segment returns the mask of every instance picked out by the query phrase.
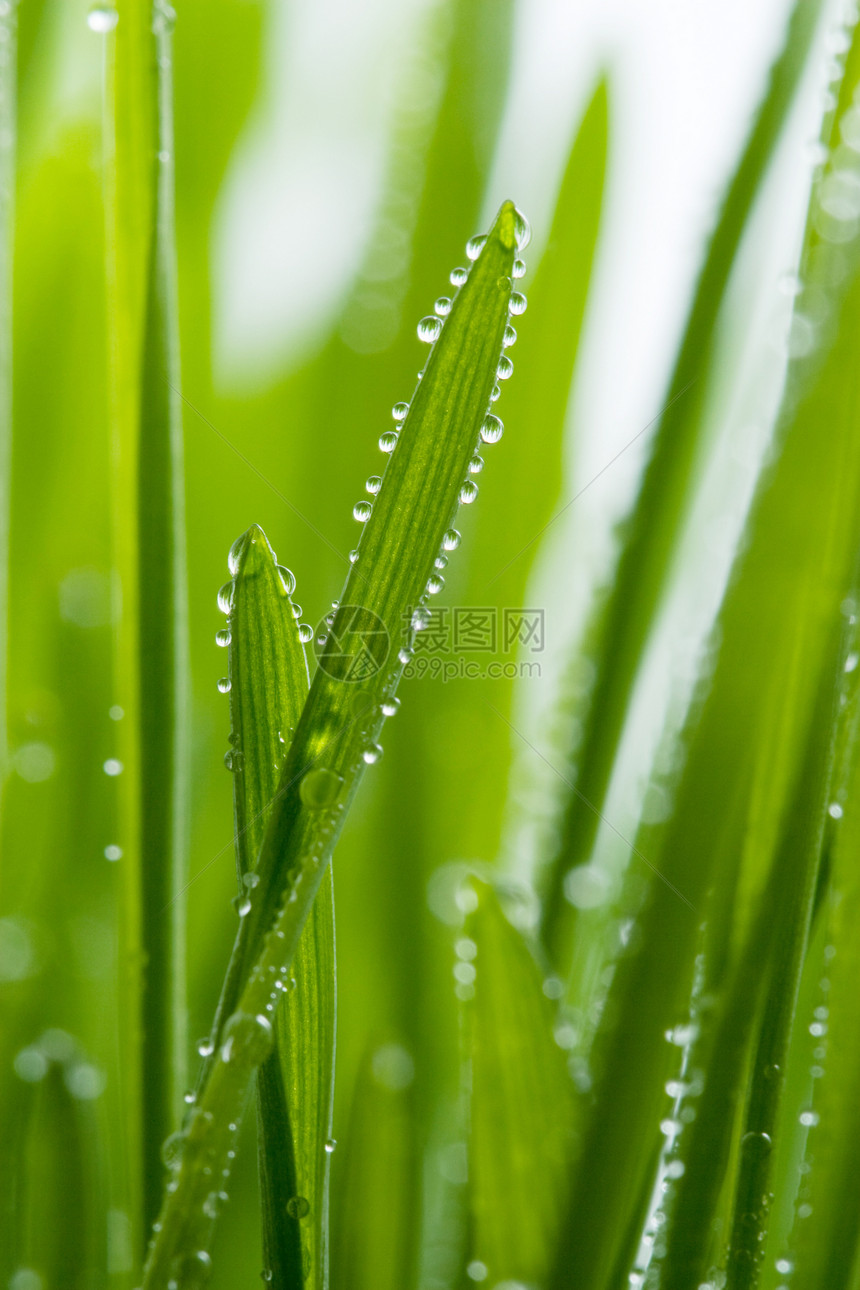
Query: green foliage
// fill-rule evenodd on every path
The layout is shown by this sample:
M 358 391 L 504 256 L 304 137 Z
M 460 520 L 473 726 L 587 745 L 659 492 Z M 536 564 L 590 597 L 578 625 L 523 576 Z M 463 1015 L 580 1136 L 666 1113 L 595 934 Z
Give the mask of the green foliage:
M 752 502 L 686 711 L 671 719 L 649 772 L 666 810 L 618 828 L 610 791 L 637 736 L 634 696 L 671 596 L 685 595 L 679 550 L 724 440 L 723 392 L 741 383 L 740 363 L 721 341 L 737 321 L 736 279 L 754 241 L 762 198 L 827 6 L 799 1 L 717 214 L 628 519 L 619 527 L 612 585 L 597 591 L 565 652 L 569 676 L 594 675 L 572 731 L 562 686 L 508 673 L 437 674 L 437 608 L 499 614 L 546 599 L 547 620 L 567 609 L 573 551 L 559 552 L 570 400 L 606 218 L 615 124 L 613 73 L 591 77 L 542 230 L 524 318 L 524 220 L 507 201 L 450 290 L 445 280 L 490 195 L 522 13 L 506 0 L 451 0 L 416 16 L 375 214 L 355 273 L 316 341 L 238 395 L 213 365 L 211 285 L 225 176 L 252 144 L 267 95 L 274 6 L 186 0 L 176 25 L 164 0 L 123 0 L 116 11 L 46 1 L 0 12 L 0 619 L 8 620 L 8 696 L 0 721 L 3 869 L 0 884 L 0 1283 L 11 1290 L 233 1287 L 259 1276 L 276 1289 L 594 1290 L 858 1288 L 860 1029 L 857 1018 L 860 414 L 855 373 L 860 321 L 860 37 L 855 26 L 828 36 L 830 86 L 799 262 L 785 380 L 764 465 L 746 468 Z M 410 400 L 387 411 L 410 388 L 418 334 L 433 345 Z M 532 779 L 552 774 L 564 789 L 555 820 Z M 263 530 L 300 575 L 304 612 Z M 603 868 L 602 819 L 619 857 L 614 878 Z M 520 826 L 535 799 L 546 846 Z M 515 341 L 518 376 L 496 404 Z M 335 972 L 333 865 L 337 873 L 339 974 Z M 230 577 L 212 605 L 227 547 Z

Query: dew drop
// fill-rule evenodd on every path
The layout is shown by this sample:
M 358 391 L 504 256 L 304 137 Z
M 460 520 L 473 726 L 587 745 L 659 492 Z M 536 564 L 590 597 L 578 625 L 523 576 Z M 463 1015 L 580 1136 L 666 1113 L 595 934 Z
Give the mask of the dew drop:
M 107 860 L 114 862 L 120 860 L 123 855 L 123 851 L 121 847 L 112 843 L 104 848 L 104 855 Z
M 331 1138 L 325 1142 L 325 1150 L 328 1155 L 332 1154 L 335 1150 L 337 1146 L 337 1143 L 335 1139 Z
M 526 249 L 531 239 L 531 229 L 528 221 L 524 215 L 516 209 L 514 222 L 517 251 L 522 251 Z
M 392 696 L 383 700 L 381 704 L 381 709 L 384 716 L 389 718 L 395 716 L 401 706 L 401 701 L 397 696 Z
M 521 293 L 515 291 L 510 298 L 509 305 L 509 312 L 513 315 L 521 315 L 526 311 L 527 305 L 527 298 Z
M 122 774 L 123 768 L 122 762 L 114 758 L 108 758 L 103 764 L 103 771 L 110 777 L 115 777 Z
M 242 769 L 243 757 L 241 751 L 237 749 L 228 749 L 223 758 L 224 764 L 227 770 L 234 773 Z
M 187 1139 L 185 1132 L 177 1131 L 168 1136 L 163 1143 L 161 1149 L 161 1158 L 164 1165 L 172 1172 L 179 1171 Z
M 426 586 L 427 594 L 434 595 L 440 593 L 444 587 L 444 578 L 439 574 L 432 574 L 428 580 Z
M 245 547 L 246 541 L 244 534 L 231 545 L 228 554 L 228 568 L 232 577 L 235 577 L 239 570 L 240 560 L 241 555 Z
M 440 296 L 436 301 L 434 305 L 434 310 L 437 315 L 444 318 L 449 314 L 452 307 L 452 302 L 450 298 L 445 296 Z
M 366 746 L 362 751 L 362 757 L 365 763 L 369 765 L 375 764 L 380 761 L 383 755 L 383 751 L 382 746 L 376 743 L 373 743 Z
M 492 414 L 487 414 L 482 423 L 480 433 L 481 439 L 486 443 L 493 444 L 499 441 L 503 435 L 504 427 L 502 421 L 496 416 Z
M 811 1110 L 806 1110 L 801 1113 L 799 1117 L 800 1124 L 805 1127 L 813 1127 L 818 1124 L 820 1118 L 818 1112 Z
M 220 611 L 228 616 L 232 611 L 234 600 L 235 586 L 232 580 L 222 585 L 218 593 L 217 600 L 217 604 Z
M 434 562 L 435 568 L 442 570 L 446 568 L 448 564 L 448 557 L 443 554 L 437 556 Z
M 436 341 L 442 330 L 442 322 L 438 317 L 430 315 L 422 318 L 417 327 L 417 333 L 419 340 L 425 343 L 431 344 Z
M 231 903 L 233 907 L 240 919 L 246 917 L 251 909 L 251 901 L 247 894 L 241 894 L 232 898 Z
M 212 1263 L 209 1255 L 204 1249 L 180 1255 L 171 1262 L 169 1275 L 171 1279 L 168 1284 L 172 1283 L 184 1290 L 197 1290 L 209 1280 L 212 1270 Z
M 370 475 L 365 484 L 365 488 L 368 493 L 375 496 L 380 490 L 382 482 L 381 477 L 377 475 Z
M 110 32 L 116 28 L 119 18 L 117 10 L 110 6 L 104 5 L 97 5 L 89 10 L 87 17 L 87 25 L 91 30 L 102 35 Z
M 505 328 L 502 344 L 504 348 L 509 348 L 514 345 L 517 339 L 517 332 L 509 323 Z
M 501 389 L 499 385 L 495 384 L 492 389 L 490 396 L 490 402 L 495 403 L 501 395 Z
M 204 1058 L 211 1056 L 214 1050 L 214 1045 L 209 1037 L 205 1037 L 200 1039 L 197 1043 L 196 1048 L 199 1055 Z
M 257 1065 L 267 1057 L 274 1043 L 274 1035 L 270 1020 L 262 1014 L 255 1015 L 243 1012 L 236 1012 L 227 1020 L 224 1030 L 224 1041 L 221 1048 L 221 1061 L 228 1062 L 238 1058 L 252 1065 Z
M 828 815 L 835 820 L 841 819 L 843 815 L 843 809 L 841 805 L 833 801 L 828 808 Z
M 429 610 L 425 607 L 420 605 L 414 609 L 411 618 L 411 626 L 414 631 L 419 632 L 426 629 L 429 625 L 431 616 Z
M 477 474 L 481 473 L 484 467 L 484 459 L 479 454 L 475 454 L 470 460 L 468 467 L 469 474 Z
M 342 777 L 328 768 L 318 767 L 307 772 L 302 778 L 299 790 L 301 801 L 311 809 L 322 809 L 334 806 L 340 797 L 344 782 Z
M 395 404 L 392 409 L 392 415 L 395 422 L 402 423 L 409 411 L 409 403 L 401 401 Z
M 292 615 L 294 619 L 300 619 L 302 614 L 302 606 L 296 602 L 292 602 L 291 607 Z
M 378 443 L 379 449 L 385 453 L 391 453 L 394 449 L 397 442 L 398 436 L 395 431 L 387 431 L 380 436 Z
M 449 278 L 452 285 L 458 288 L 464 285 L 468 277 L 468 269 L 463 267 L 457 267 L 451 271 Z
M 357 563 L 359 558 L 359 550 L 356 548 L 350 551 L 348 557 L 350 564 L 353 565 Z
M 526 272 L 526 264 L 521 258 L 515 259 L 513 264 L 512 275 L 514 279 L 518 279 L 524 276 Z
M 227 648 L 231 643 L 232 637 L 229 629 L 220 629 L 215 636 L 215 642 L 218 647 Z
M 486 235 L 480 235 L 470 238 L 466 245 L 466 255 L 471 261 L 475 261 L 479 256 L 487 240 Z
M 741 1141 L 741 1147 L 745 1154 L 760 1158 L 767 1156 L 772 1150 L 772 1139 L 768 1133 L 752 1131 L 745 1134 Z
M 369 519 L 372 512 L 372 504 L 364 499 L 355 504 L 353 511 L 353 515 L 355 520 L 360 523 L 366 523 Z
M 446 531 L 443 537 L 442 543 L 442 547 L 444 551 L 448 552 L 456 550 L 459 546 L 461 541 L 461 535 L 457 530 L 453 528 Z
M 458 496 L 459 502 L 464 505 L 471 504 L 476 498 L 478 494 L 478 486 L 473 480 L 466 480 L 461 486 Z
M 223 694 L 229 693 L 231 689 L 231 682 L 229 677 L 225 676 L 218 679 L 217 684 L 218 691 Z
M 287 1202 L 286 1207 L 287 1213 L 296 1220 L 300 1220 L 306 1217 L 310 1212 L 310 1206 L 308 1201 L 305 1197 L 299 1196 L 294 1196 Z
M 310 643 L 313 637 L 314 628 L 310 624 L 306 623 L 299 623 L 298 633 L 300 641 L 305 644 Z
M 254 889 L 259 885 L 260 879 L 259 874 L 252 871 L 244 873 L 242 880 L 244 886 L 249 889 Z
M 285 590 L 288 595 L 292 595 L 296 587 L 296 579 L 292 571 L 284 565 L 277 565 L 277 570 Z

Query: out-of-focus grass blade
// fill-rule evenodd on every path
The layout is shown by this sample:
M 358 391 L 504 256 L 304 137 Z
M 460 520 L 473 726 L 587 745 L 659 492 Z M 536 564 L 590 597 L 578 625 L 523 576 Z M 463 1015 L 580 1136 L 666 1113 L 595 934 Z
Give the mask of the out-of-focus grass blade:
M 593 1098 L 553 1285 L 558 1290 L 574 1281 L 580 1290 L 605 1290 L 619 1217 L 637 1202 L 640 1171 L 660 1122 L 664 1082 L 672 1074 L 665 1036 L 684 1014 L 706 893 L 719 874 L 730 871 L 740 851 L 761 882 L 772 861 L 796 779 L 822 671 L 830 657 L 832 635 L 842 601 L 851 589 L 860 509 L 860 446 L 852 361 L 858 312 L 857 243 L 829 196 L 844 181 L 845 154 L 840 148 L 815 184 L 798 309 L 803 312 L 817 298 L 822 307 L 811 351 L 794 362 L 776 436 L 777 459 L 764 477 L 750 520 L 747 546 L 726 595 L 717 626 L 722 645 L 705 705 L 691 716 L 685 738 L 689 754 L 675 794 L 674 813 L 663 828 L 643 832 L 636 846 L 657 872 L 639 919 L 638 947 L 619 961 L 596 1050 Z M 848 111 L 855 82 L 856 49 L 852 47 L 834 131 Z M 753 785 L 756 815 L 752 841 L 747 839 Z
M 144 1224 L 155 1217 L 162 1188 L 161 1144 L 178 1125 L 187 1079 L 183 950 L 187 804 L 185 680 L 186 625 L 182 438 L 177 398 L 178 380 L 173 219 L 170 32 L 174 11 L 162 0 L 121 0 L 111 41 L 107 241 L 109 255 L 115 554 L 121 578 L 123 614 L 117 649 L 117 698 L 125 714 L 121 729 L 123 874 L 126 886 L 122 949 L 123 1007 L 123 1064 L 129 1124 L 128 1189 L 140 1249 Z
M 5 54 L 0 73 L 0 809 L 2 809 L 2 791 L 7 769 L 7 667 L 10 497 L 9 492 L 11 458 L 12 372 L 11 364 L 12 302 L 12 248 L 16 107 L 16 51 L 17 13 L 14 6 L 8 5 L 0 16 L 0 33 Z
M 678 536 L 689 502 L 689 489 L 704 430 L 703 410 L 715 331 L 738 247 L 790 105 L 822 5 L 801 0 L 794 7 L 784 48 L 771 73 L 770 83 L 730 186 L 704 262 L 635 507 L 627 526 L 607 605 L 600 610 L 602 622 L 595 659 L 597 671 L 577 750 L 577 790 L 568 797 L 559 843 L 550 865 L 543 909 L 543 936 L 554 962 L 566 962 L 573 911 L 563 897 L 563 882 L 568 869 L 589 860 L 632 689 L 646 642 L 665 587 Z
M 475 490 L 468 480 L 468 466 L 483 434 L 493 434 L 494 418 L 487 420 L 490 394 L 500 368 L 508 375 L 502 349 L 511 304 L 517 308 L 511 275 L 516 251 L 526 243 L 529 229 L 510 202 L 504 203 L 488 236 L 472 246 L 475 263 L 446 320 L 423 320 L 418 332 L 435 344 L 399 431 L 385 432 L 391 459 L 371 503 L 356 506 L 356 517 L 367 524 L 338 609 L 328 627 L 311 690 L 285 760 L 257 864 L 258 885 L 250 890 L 245 917 L 252 970 L 247 974 L 186 1131 L 177 1169 L 163 1206 L 145 1270 L 145 1286 L 155 1288 L 207 1261 L 211 1224 L 202 1207 L 209 1190 L 207 1169 L 228 1169 L 246 1091 L 255 1070 L 272 1049 L 273 1033 L 267 1010 L 279 998 L 276 983 L 291 962 L 349 803 L 365 768 L 381 756 L 378 739 L 385 718 L 396 710 L 395 691 L 416 631 L 425 626 L 426 604 L 440 551 L 458 545 L 451 526 L 459 504 L 473 499 Z
M 465 936 L 458 941 L 459 970 L 467 987 L 474 971 L 473 996 L 465 1005 L 467 1053 L 471 1060 L 469 1191 L 472 1218 L 473 1260 L 485 1266 L 492 1285 L 505 1280 L 543 1284 L 552 1255 L 567 1182 L 573 1090 L 564 1055 L 553 1037 L 554 1007 L 543 992 L 543 975 L 522 936 L 508 921 L 491 886 L 472 880 L 479 902 L 465 923 Z
M 829 947 L 826 971 L 827 997 L 827 1052 L 821 1080 L 817 1082 L 814 1108 L 813 1157 L 805 1180 L 808 1194 L 804 1198 L 816 1220 L 797 1222 L 788 1262 L 793 1264 L 792 1278 L 799 1285 L 827 1286 L 829 1290 L 846 1290 L 857 1285 L 860 1238 L 857 1216 L 860 1211 L 860 1028 L 857 1016 L 857 982 L 860 977 L 860 939 L 856 936 L 860 911 L 860 874 L 856 861 L 860 839 L 860 694 L 855 654 L 849 656 L 856 668 L 846 679 L 845 708 L 847 736 L 833 801 L 842 813 L 829 821 L 833 896 L 823 914 L 829 921 Z
M 399 1290 L 415 1281 L 416 1216 L 419 1212 L 419 1198 L 416 1192 L 417 1148 L 415 1138 L 415 1118 L 412 1104 L 414 1067 L 410 1054 L 397 1042 L 377 1044 L 366 1055 L 358 1072 L 344 1139 L 338 1150 L 342 1157 L 332 1261 L 332 1283 L 336 1290 Z
M 275 1049 L 258 1071 L 259 1150 L 265 1267 L 273 1290 L 299 1290 L 304 1285 L 320 1290 L 326 1283 L 328 1150 L 331 1129 L 335 1016 L 335 973 L 332 874 L 329 865 L 298 945 L 291 976 L 281 978 L 287 997 L 277 1016 Z M 254 526 L 234 546 L 229 560 L 233 579 L 228 629 L 231 723 L 231 748 L 227 755 L 232 769 L 240 909 L 256 882 L 255 864 L 278 781 L 281 763 L 308 692 L 308 665 L 289 593 L 295 583 L 289 570 L 280 569 L 262 530 Z

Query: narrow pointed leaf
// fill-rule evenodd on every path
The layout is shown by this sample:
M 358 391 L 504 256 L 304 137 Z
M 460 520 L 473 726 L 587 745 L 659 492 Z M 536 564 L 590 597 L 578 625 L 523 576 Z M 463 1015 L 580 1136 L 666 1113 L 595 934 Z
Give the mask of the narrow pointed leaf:
M 477 446 L 500 361 L 513 288 L 511 277 L 515 252 L 526 240 L 526 229 L 511 202 L 504 203 L 435 344 L 398 437 L 319 661 L 312 687 L 284 763 L 256 869 L 259 879 L 242 926 L 253 968 L 243 976 L 237 1005 L 224 1024 L 221 1044 L 200 1091 L 172 1191 L 167 1194 L 145 1272 L 146 1287 L 164 1287 L 187 1251 L 207 1259 L 212 1227 L 202 1208 L 208 1188 L 204 1167 L 227 1168 L 248 1086 L 254 1071 L 271 1050 L 273 1035 L 266 1008 L 279 997 L 274 982 L 292 961 L 349 802 L 367 765 L 380 756 L 377 741 L 402 671 L 405 650 L 421 625 L 420 611 L 429 578 L 462 496 L 469 462 Z
M 472 1258 L 485 1265 L 492 1283 L 507 1279 L 542 1285 L 547 1272 L 563 1205 L 570 1145 L 573 1089 L 563 1051 L 554 1040 L 555 1008 L 543 992 L 543 975 L 521 934 L 508 921 L 491 886 L 473 881 L 479 904 L 466 921 L 465 962 L 475 962 L 474 996 L 465 1004 L 467 1049 L 471 1062 L 469 1185 L 473 1241 Z

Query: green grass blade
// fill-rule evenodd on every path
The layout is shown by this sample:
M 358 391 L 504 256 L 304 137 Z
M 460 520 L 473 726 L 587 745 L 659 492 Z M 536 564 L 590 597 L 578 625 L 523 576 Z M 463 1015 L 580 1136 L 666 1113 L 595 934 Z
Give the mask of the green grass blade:
M 680 528 L 687 511 L 690 487 L 704 429 L 703 410 L 716 328 L 738 247 L 789 109 L 816 25 L 821 5 L 800 0 L 794 8 L 783 51 L 773 67 L 769 85 L 729 188 L 705 257 L 647 465 L 616 568 L 608 603 L 602 608 L 597 671 L 576 754 L 579 770 L 575 792 L 568 797 L 559 843 L 551 862 L 543 907 L 543 936 L 554 962 L 565 963 L 573 913 L 563 896 L 563 879 L 570 868 L 586 862 L 590 856 L 639 663 L 664 591 Z
M 639 918 L 638 948 L 619 961 L 607 1007 L 613 1023 L 602 1028 L 595 1055 L 595 1086 L 565 1234 L 552 1286 L 559 1290 L 575 1278 L 580 1290 L 603 1290 L 615 1237 L 603 1217 L 614 1210 L 613 1228 L 639 1195 L 638 1178 L 662 1117 L 663 1085 L 673 1075 L 665 1036 L 686 1012 L 706 894 L 718 875 L 731 871 L 739 851 L 760 877 L 769 869 L 790 798 L 839 607 L 852 585 L 857 526 L 860 459 L 851 354 L 856 343 L 856 251 L 854 242 L 839 244 L 838 256 L 845 275 L 837 283 L 832 272 L 833 251 L 815 229 L 822 223 L 817 202 L 831 171 L 818 174 L 804 271 L 811 300 L 820 289 L 827 302 L 829 325 L 818 333 L 815 350 L 794 363 L 776 437 L 778 458 L 763 479 L 751 517 L 746 546 L 718 618 L 721 648 L 705 706 L 691 715 L 685 741 L 690 750 L 675 795 L 675 812 L 663 828 L 644 832 L 636 846 L 658 873 Z M 843 111 L 855 85 L 853 51 L 842 90 Z M 753 786 L 757 786 L 752 844 L 747 842 Z
M 15 170 L 17 10 L 10 4 L 0 17 L 0 31 L 5 56 L 0 72 L 0 809 L 7 770 L 8 748 L 7 723 L 7 684 L 10 498 L 9 494 L 12 432 L 12 270 Z
M 289 995 L 277 1016 L 275 1050 L 258 1071 L 259 1148 L 264 1260 L 273 1290 L 300 1290 L 304 1284 L 319 1290 L 326 1284 L 328 1185 L 328 1155 L 325 1145 L 331 1134 L 335 1014 L 334 922 L 332 878 L 329 866 L 300 939 L 293 966 Z M 228 626 L 232 772 L 240 903 L 254 887 L 254 868 L 278 782 L 279 765 L 297 724 L 309 688 L 307 662 L 289 592 L 293 579 L 289 571 L 281 571 L 262 530 L 254 526 L 235 544 L 229 560 L 234 577 Z
M 419 1161 L 414 1110 L 413 1060 L 398 1042 L 377 1044 L 365 1054 L 357 1076 L 343 1143 L 338 1149 L 342 1183 L 336 1190 L 335 1226 L 332 1281 L 337 1290 L 399 1290 L 413 1283 L 416 1216 L 420 1212 L 416 1186 L 416 1168 Z
M 458 949 L 463 964 L 474 962 L 474 996 L 465 1003 L 467 1048 L 471 1063 L 469 1194 L 472 1218 L 472 1259 L 485 1265 L 491 1285 L 506 1280 L 543 1284 L 556 1240 L 564 1198 L 570 1149 L 573 1089 L 563 1052 L 553 1037 L 555 1009 L 543 992 L 543 974 L 521 934 L 508 922 L 491 887 L 471 879 L 479 902 L 467 919 Z
M 211 1220 L 202 1207 L 209 1189 L 206 1168 L 226 1169 L 252 1074 L 271 1050 L 274 1035 L 266 1011 L 279 995 L 274 983 L 292 960 L 349 803 L 366 766 L 379 758 L 378 737 L 386 716 L 396 708 L 394 693 L 416 631 L 422 626 L 427 585 L 459 504 L 474 495 L 467 483 L 468 465 L 480 439 L 500 361 L 513 291 L 511 272 L 516 251 L 528 235 L 511 202 L 504 204 L 449 315 L 438 337 L 399 433 L 338 609 L 329 630 L 311 690 L 285 760 L 257 865 L 259 884 L 251 891 L 245 916 L 252 971 L 244 978 L 238 1005 L 224 1027 L 223 1038 L 186 1131 L 179 1166 L 165 1200 L 145 1271 L 145 1284 L 150 1290 L 209 1261 Z
M 142 1185 L 142 1196 L 132 1207 L 138 1237 L 157 1211 L 162 1186 L 161 1143 L 178 1125 L 186 1079 L 183 888 L 187 855 L 187 818 L 185 674 L 186 638 L 184 499 L 181 428 L 177 398 L 178 364 L 173 221 L 170 30 L 173 12 L 159 1 L 124 0 L 114 34 L 109 127 L 112 154 L 108 166 L 113 439 L 115 475 L 115 551 L 122 584 L 123 614 L 117 653 L 117 697 L 126 715 L 123 723 L 122 840 L 125 854 L 126 916 L 123 940 L 125 1063 L 132 1148 L 129 1158 L 131 1196 Z

